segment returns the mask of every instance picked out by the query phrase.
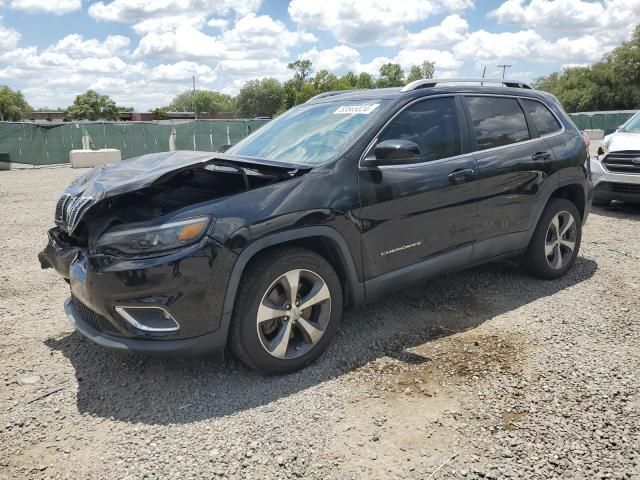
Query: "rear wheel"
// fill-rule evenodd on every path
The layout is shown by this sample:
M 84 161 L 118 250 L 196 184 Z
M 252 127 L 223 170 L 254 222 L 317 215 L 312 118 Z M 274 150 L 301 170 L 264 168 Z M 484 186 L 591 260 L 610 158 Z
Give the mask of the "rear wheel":
M 245 273 L 235 304 L 230 334 L 230 342 L 233 352 L 247 365 L 267 373 L 288 373 L 302 368 L 317 358 L 327 347 L 337 330 L 342 314 L 343 301 L 341 284 L 333 268 L 322 256 L 306 249 L 290 247 L 270 251 L 251 264 Z
M 581 240 L 581 218 L 575 205 L 567 199 L 555 198 L 549 202 L 542 215 L 531 239 L 526 256 L 526 263 L 531 274 L 539 278 L 552 279 L 562 276 L 573 266 L 578 253 Z

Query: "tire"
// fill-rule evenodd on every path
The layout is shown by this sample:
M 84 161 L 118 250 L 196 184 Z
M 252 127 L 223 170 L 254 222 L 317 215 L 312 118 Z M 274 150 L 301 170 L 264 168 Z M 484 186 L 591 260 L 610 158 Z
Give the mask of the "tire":
M 610 204 L 610 200 L 597 198 L 593 198 L 592 203 L 593 206 L 600 206 L 602 207 L 607 206 Z
M 243 275 L 240 287 L 236 297 L 230 328 L 230 347 L 234 354 L 248 366 L 268 374 L 282 374 L 299 370 L 315 360 L 323 353 L 335 335 L 342 317 L 343 305 L 342 285 L 335 271 L 328 261 L 314 252 L 299 247 L 285 247 L 271 250 L 252 261 Z M 291 284 L 295 285 L 300 307 L 291 301 Z
M 578 254 L 581 240 L 581 217 L 575 205 L 571 201 L 560 198 L 552 198 L 544 210 L 532 237 L 526 255 L 526 264 L 530 273 L 537 278 L 546 279 L 554 279 L 563 276 L 573 265 Z M 557 234 L 558 230 L 563 234 L 559 240 Z

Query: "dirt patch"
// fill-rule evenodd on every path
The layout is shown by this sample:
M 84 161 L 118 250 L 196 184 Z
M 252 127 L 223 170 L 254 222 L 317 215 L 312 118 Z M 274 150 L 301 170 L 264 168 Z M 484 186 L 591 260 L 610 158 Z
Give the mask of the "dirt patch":
M 516 334 L 496 333 L 473 330 L 436 340 L 402 352 L 394 358 L 384 357 L 361 368 L 357 373 L 370 377 L 373 382 L 373 390 L 410 396 L 415 394 L 433 396 L 444 386 L 460 380 L 469 381 L 478 381 L 487 376 L 517 371 L 520 367 L 528 344 L 524 336 Z
M 525 419 L 527 415 L 526 413 L 520 413 L 506 412 L 502 414 L 505 430 L 510 431 L 516 430 L 518 427 L 518 423 Z

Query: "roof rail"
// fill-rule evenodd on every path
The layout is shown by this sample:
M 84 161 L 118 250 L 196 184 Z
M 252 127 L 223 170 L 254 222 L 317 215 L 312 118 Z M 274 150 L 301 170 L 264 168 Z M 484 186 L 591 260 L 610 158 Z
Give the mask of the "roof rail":
M 355 90 L 340 90 L 338 91 L 331 91 L 323 92 L 319 94 L 312 97 L 304 103 L 312 102 L 311 101 L 323 98 L 341 94 L 353 92 Z
M 434 87 L 440 84 L 453 83 L 479 83 L 482 85 L 485 83 L 496 84 L 500 84 L 506 87 L 529 89 L 533 89 L 533 87 L 527 83 L 523 82 L 519 80 L 501 79 L 475 78 L 454 78 L 448 79 L 422 79 L 411 82 L 403 87 L 401 88 L 401 92 L 406 92 L 424 88 L 429 88 Z

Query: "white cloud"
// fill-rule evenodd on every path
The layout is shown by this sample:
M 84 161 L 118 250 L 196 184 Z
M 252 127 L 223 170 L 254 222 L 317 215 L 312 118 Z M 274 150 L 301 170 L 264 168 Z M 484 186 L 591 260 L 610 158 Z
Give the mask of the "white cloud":
M 127 37 L 119 35 L 109 36 L 102 42 L 95 39 L 91 39 L 85 40 L 80 34 L 70 34 L 50 46 L 45 50 L 48 52 L 55 52 L 65 54 L 72 58 L 81 58 L 88 57 L 105 58 L 120 54 L 126 55 L 131 40 Z
M 462 66 L 463 61 L 447 50 L 427 49 L 418 49 L 409 48 L 400 50 L 393 60 L 394 63 L 399 63 L 405 71 L 408 71 L 412 65 L 419 65 L 425 60 L 434 62 L 438 71 L 449 70 L 447 71 L 456 70 Z
M 100 1 L 89 6 L 89 15 L 99 20 L 127 23 L 136 23 L 151 18 L 170 17 L 183 14 L 187 15 L 207 13 L 209 15 L 219 16 L 233 14 L 240 16 L 257 11 L 262 0 L 165 0 L 157 1 L 135 0 L 113 0 L 109 2 Z
M 449 47 L 454 43 L 461 41 L 467 36 L 469 28 L 467 21 L 458 14 L 454 14 L 445 18 L 440 24 L 433 27 L 427 28 L 419 32 L 408 35 L 408 45 L 414 48 L 432 48 Z
M 425 19 L 437 10 L 437 2 L 426 0 L 354 0 L 347 2 L 339 0 L 292 0 L 288 8 L 290 17 L 300 26 L 304 28 L 315 28 L 328 31 L 341 42 L 357 45 L 361 45 L 379 43 L 384 44 L 395 43 L 406 34 L 404 25 L 414 23 Z
M 206 19 L 206 14 L 193 14 L 184 14 L 158 17 L 156 18 L 149 18 L 136 23 L 133 26 L 134 31 L 139 35 L 144 35 L 150 33 L 165 32 L 174 30 L 182 25 L 187 25 L 199 30 L 203 27 Z
M 299 56 L 301 58 L 308 59 L 312 61 L 315 70 L 326 69 L 332 71 L 339 71 L 353 69 L 361 60 L 360 53 L 354 48 L 344 45 L 339 45 L 329 49 L 319 50 L 315 47 Z
M 473 0 L 355 0 L 348 1 L 337 0 L 292 0 L 288 8 L 289 14 L 293 21 L 303 28 L 326 30 L 340 42 L 352 45 L 397 45 L 408 35 L 407 26 L 422 21 L 436 13 L 460 11 L 474 6 Z
M 17 31 L 11 28 L 4 26 L 3 21 L 3 17 L 0 16 L 0 52 L 9 51 L 17 46 L 21 38 L 21 34 Z
M 156 33 L 152 32 L 145 35 L 134 52 L 134 56 L 140 58 L 160 58 L 179 59 L 183 58 L 216 60 L 225 59 L 254 59 L 258 60 L 271 57 L 280 58 L 289 56 L 289 49 L 306 42 L 312 42 L 317 39 L 312 35 L 301 31 L 291 31 L 287 29 L 283 22 L 277 21 L 266 15 L 258 16 L 254 14 L 248 14 L 237 21 L 232 29 L 223 31 L 219 36 L 211 36 L 189 25 L 181 25 L 172 31 Z
M 193 76 L 197 76 L 198 82 L 210 83 L 216 80 L 217 76 L 216 72 L 210 66 L 188 61 L 180 61 L 174 64 L 162 64 L 155 67 L 149 71 L 147 80 L 151 81 L 189 83 Z
M 63 15 L 81 9 L 82 5 L 80 0 L 12 0 L 10 3 L 10 7 L 17 10 L 25 11 L 31 13 L 50 13 L 58 15 Z
M 513 33 L 511 32 L 493 33 L 485 30 L 479 30 L 471 33 L 462 41 L 453 46 L 452 52 L 459 58 L 471 60 L 477 64 L 488 63 L 499 63 L 504 61 L 509 62 L 518 59 L 522 59 L 530 57 L 532 51 L 539 47 L 542 40 L 539 34 L 532 30 L 527 30 Z
M 211 18 L 211 19 L 207 21 L 207 26 L 221 30 L 225 30 L 228 29 L 229 25 L 229 21 L 224 19 L 218 18 Z
M 500 24 L 512 24 L 534 29 L 546 35 L 548 39 L 563 37 L 571 37 L 589 34 L 596 35 L 601 39 L 600 43 L 604 46 L 609 47 L 614 46 L 621 41 L 626 39 L 634 26 L 640 22 L 640 0 L 610 0 L 596 1 L 574 0 L 532 0 L 526 5 L 523 0 L 507 0 L 488 14 L 488 18 L 495 18 Z

